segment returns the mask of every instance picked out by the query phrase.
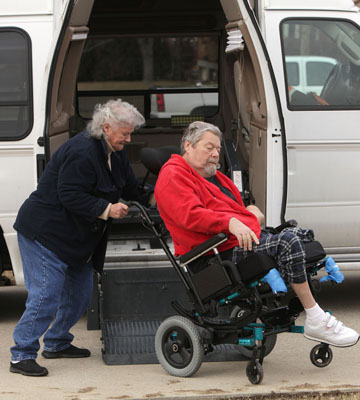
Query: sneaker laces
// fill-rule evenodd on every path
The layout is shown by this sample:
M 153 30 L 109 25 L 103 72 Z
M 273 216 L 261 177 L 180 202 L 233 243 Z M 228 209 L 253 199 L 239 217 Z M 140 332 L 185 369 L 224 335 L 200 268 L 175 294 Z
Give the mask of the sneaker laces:
M 326 324 L 327 328 L 332 329 L 332 327 L 335 333 L 339 333 L 341 330 L 344 324 L 340 321 L 338 321 L 335 317 L 328 313 L 326 313 L 329 317 L 327 322 Z

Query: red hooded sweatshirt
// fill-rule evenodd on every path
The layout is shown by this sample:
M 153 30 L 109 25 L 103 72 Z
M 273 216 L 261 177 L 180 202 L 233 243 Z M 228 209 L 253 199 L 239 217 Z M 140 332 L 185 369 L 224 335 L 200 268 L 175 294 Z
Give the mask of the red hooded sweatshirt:
M 229 221 L 233 216 L 246 225 L 259 237 L 261 230 L 257 217 L 246 209 L 241 198 L 239 191 L 230 179 L 220 172 L 216 171 L 216 177 L 221 185 L 231 191 L 236 199 L 236 202 L 223 193 L 218 187 L 201 176 L 179 155 L 173 155 L 170 159 L 161 169 L 155 188 L 155 197 L 160 214 L 173 240 L 176 256 L 184 254 L 213 236 L 221 232 L 227 233 L 231 237 L 217 249 L 221 252 L 239 245 L 237 239 L 229 231 Z

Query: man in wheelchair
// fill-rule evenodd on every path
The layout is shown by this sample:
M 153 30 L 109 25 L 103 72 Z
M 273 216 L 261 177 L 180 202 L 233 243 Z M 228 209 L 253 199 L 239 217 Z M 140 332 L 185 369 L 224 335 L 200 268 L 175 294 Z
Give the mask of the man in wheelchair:
M 156 184 L 155 195 L 160 214 L 173 240 L 176 255 L 183 255 L 216 234 L 223 232 L 229 235 L 229 239 L 217 248 L 222 258 L 230 260 L 238 265 L 248 254 L 260 252 L 272 257 L 276 260 L 278 270 L 284 281 L 290 284 L 306 312 L 304 336 L 309 339 L 341 347 L 351 346 L 357 343 L 359 335 L 356 331 L 346 326 L 324 310 L 316 303 L 308 283 L 305 262 L 304 242 L 313 241 L 313 233 L 296 227 L 288 227 L 277 233 L 263 232 L 260 225 L 265 217 L 255 205 L 245 207 L 239 192 L 231 180 L 217 170 L 221 147 L 222 133 L 215 125 L 198 121 L 190 124 L 184 133 L 181 144 L 181 155 L 174 154 L 161 170 Z

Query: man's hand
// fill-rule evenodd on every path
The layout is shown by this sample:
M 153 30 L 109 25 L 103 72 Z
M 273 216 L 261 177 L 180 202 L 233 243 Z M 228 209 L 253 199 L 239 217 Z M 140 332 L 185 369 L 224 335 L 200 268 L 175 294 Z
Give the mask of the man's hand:
M 259 245 L 259 241 L 256 235 L 253 231 L 240 221 L 236 218 L 232 217 L 229 222 L 229 230 L 237 239 L 239 243 L 240 248 L 251 251 L 252 249 L 252 241 Z
M 249 205 L 245 208 L 249 211 L 254 214 L 257 218 L 260 225 L 263 226 L 265 223 L 265 219 L 264 215 L 257 206 L 253 205 Z
M 123 203 L 119 202 L 118 203 L 112 204 L 110 208 L 109 216 L 113 218 L 120 219 L 125 217 L 128 213 L 129 207 Z

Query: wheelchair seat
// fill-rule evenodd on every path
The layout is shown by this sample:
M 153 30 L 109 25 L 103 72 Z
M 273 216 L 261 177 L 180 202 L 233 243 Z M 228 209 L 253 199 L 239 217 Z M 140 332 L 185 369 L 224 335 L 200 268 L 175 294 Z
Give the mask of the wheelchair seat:
M 313 241 L 309 242 L 304 242 L 305 257 L 305 261 L 307 266 L 311 266 L 316 263 L 325 258 L 326 257 L 326 253 L 322 245 L 317 241 Z

